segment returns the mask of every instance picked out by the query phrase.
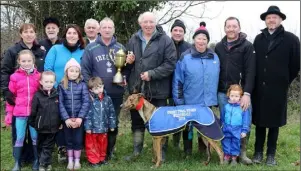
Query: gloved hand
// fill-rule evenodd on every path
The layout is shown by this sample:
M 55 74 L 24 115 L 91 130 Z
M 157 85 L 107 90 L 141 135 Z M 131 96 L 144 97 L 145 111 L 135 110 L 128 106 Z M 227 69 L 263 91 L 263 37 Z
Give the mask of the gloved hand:
M 12 93 L 8 90 L 4 92 L 5 98 L 6 101 L 11 105 L 15 105 L 15 101 L 14 98 L 15 100 L 13 93 Z

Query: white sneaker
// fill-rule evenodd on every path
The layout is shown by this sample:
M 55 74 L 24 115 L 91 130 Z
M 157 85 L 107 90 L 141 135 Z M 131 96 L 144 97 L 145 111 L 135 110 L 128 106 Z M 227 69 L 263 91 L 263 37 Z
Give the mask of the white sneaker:
M 73 170 L 74 168 L 74 162 L 68 162 L 67 169 L 69 170 Z
M 81 169 L 81 164 L 79 162 L 75 162 L 74 166 L 74 170 L 78 170 Z

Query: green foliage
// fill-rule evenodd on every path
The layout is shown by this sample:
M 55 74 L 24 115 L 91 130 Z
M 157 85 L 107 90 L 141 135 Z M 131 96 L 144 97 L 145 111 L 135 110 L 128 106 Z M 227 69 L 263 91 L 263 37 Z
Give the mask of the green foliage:
M 95 6 L 96 10 L 95 11 L 95 19 L 100 20 L 104 18 L 105 17 L 109 17 L 114 21 L 115 25 L 116 35 L 118 39 L 118 41 L 122 43 L 122 44 L 126 44 L 129 39 L 131 35 L 139 29 L 138 21 L 137 21 L 140 14 L 146 11 L 150 11 L 154 9 L 161 9 L 166 2 L 167 1 L 143 1 L 129 0 L 127 1 L 98 1 Z
M 61 35 L 64 29 L 67 24 L 77 24 L 83 29 L 86 20 L 90 18 L 94 18 L 99 21 L 105 17 L 110 17 L 114 21 L 116 30 L 116 34 L 119 42 L 126 44 L 131 35 L 138 30 L 139 26 L 137 20 L 140 14 L 146 11 L 151 11 L 155 9 L 157 10 L 162 8 L 167 1 L 161 1 L 157 0 L 151 1 L 146 1 L 129 0 L 125 1 L 16 1 L 16 5 L 18 5 L 24 9 L 26 14 L 30 21 L 36 25 L 39 35 L 44 35 L 44 29 L 42 24 L 45 17 L 52 16 L 58 18 L 61 24 L 61 29 L 60 33 Z

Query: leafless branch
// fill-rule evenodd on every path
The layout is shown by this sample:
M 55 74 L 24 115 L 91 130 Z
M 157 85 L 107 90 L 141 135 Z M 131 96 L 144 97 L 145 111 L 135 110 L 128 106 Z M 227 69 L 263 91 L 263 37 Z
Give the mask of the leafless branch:
M 187 13 L 187 10 L 192 7 L 195 6 L 207 3 L 207 2 L 211 2 L 209 1 L 187 1 L 181 6 L 186 8 L 182 9 L 177 9 L 175 3 L 173 3 L 173 2 L 169 4 L 170 6 L 166 13 L 164 13 L 164 15 L 157 21 L 159 22 L 161 21 L 169 15 L 169 18 L 164 21 L 158 24 L 161 25 L 162 25 L 166 24 L 171 21 L 185 14 L 186 15 L 195 16 L 192 14 Z M 196 17 L 199 18 L 201 18 L 200 17 Z M 203 15 L 202 13 L 201 17 L 202 15 Z

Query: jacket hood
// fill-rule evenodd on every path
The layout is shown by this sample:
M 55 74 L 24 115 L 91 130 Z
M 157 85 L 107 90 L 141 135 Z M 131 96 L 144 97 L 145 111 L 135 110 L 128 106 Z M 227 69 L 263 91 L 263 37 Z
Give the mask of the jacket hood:
M 108 46 L 106 45 L 105 45 L 101 37 L 101 35 L 98 35 L 96 41 L 94 42 L 101 44 L 103 46 Z M 117 39 L 117 38 L 114 34 L 109 45 L 110 46 L 114 45 L 115 43 L 116 45 Z
M 53 97 L 58 95 L 57 90 L 54 88 L 52 88 L 50 92 L 50 96 L 48 97 Z M 43 87 L 40 87 L 38 91 L 42 93 L 43 95 L 48 96 L 47 92 L 46 91 L 41 88 Z
M 205 52 L 201 53 L 197 51 L 194 44 L 193 44 L 192 48 L 190 50 L 192 56 L 195 57 L 199 57 L 199 54 L 201 58 L 214 58 L 214 52 L 209 48 L 207 48 Z
M 14 72 L 18 73 L 27 74 L 26 71 L 20 68 L 19 68 Z M 36 68 L 34 68 L 32 74 L 37 74 L 38 72 Z
M 229 99 L 228 102 L 231 106 L 240 106 L 240 102 L 235 103 L 231 103 Z

